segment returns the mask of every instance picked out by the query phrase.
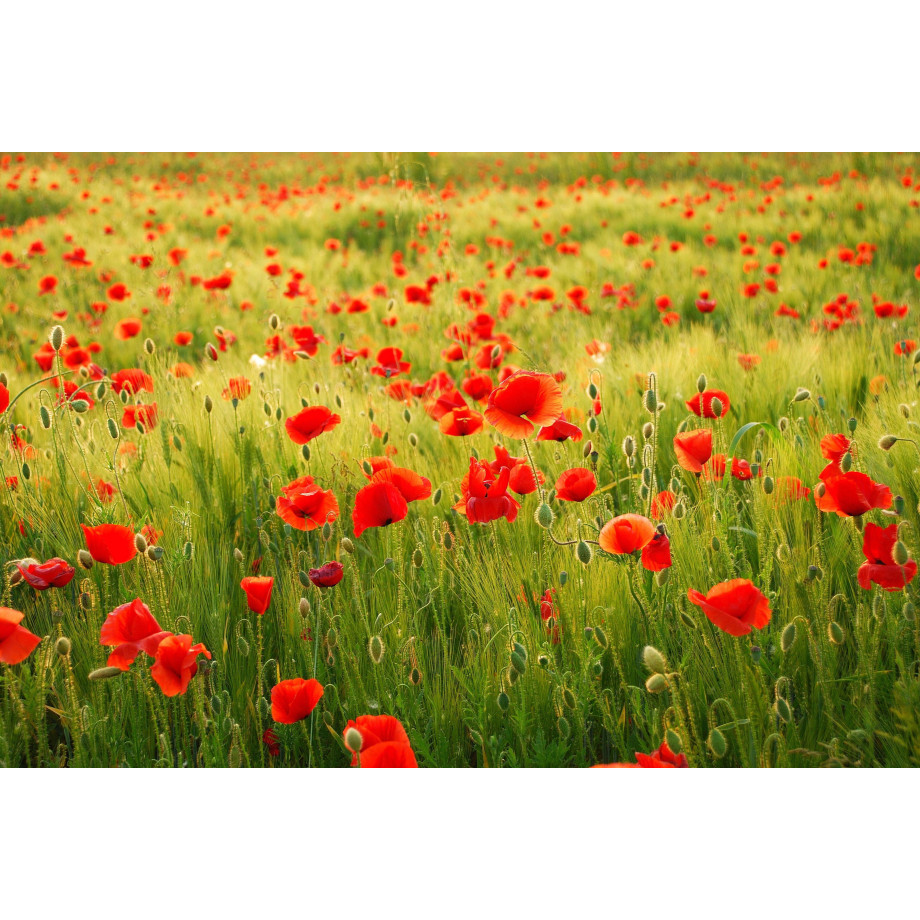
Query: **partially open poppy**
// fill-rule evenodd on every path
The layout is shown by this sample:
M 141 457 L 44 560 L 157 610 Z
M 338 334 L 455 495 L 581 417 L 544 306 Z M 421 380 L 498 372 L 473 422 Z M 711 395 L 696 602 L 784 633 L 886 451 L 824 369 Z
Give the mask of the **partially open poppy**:
M 11 665 L 18 664 L 27 658 L 34 650 L 41 640 L 27 629 L 19 625 L 25 615 L 21 612 L 10 608 L 0 607 L 0 663 Z
M 818 509 L 825 512 L 835 512 L 841 517 L 861 515 L 872 509 L 886 509 L 891 507 L 893 499 L 890 489 L 883 484 L 875 482 L 864 473 L 853 471 L 843 474 L 837 464 L 832 463 L 820 474 L 824 485 L 824 495 L 818 495 L 819 489 L 815 489 L 815 499 Z
M 127 671 L 142 650 L 150 657 L 154 657 L 159 644 L 172 633 L 162 629 L 148 607 L 137 597 L 134 601 L 120 605 L 110 613 L 103 624 L 100 633 L 100 644 L 104 646 L 116 646 L 109 656 L 106 665 Z
M 241 587 L 246 594 L 249 609 L 261 615 L 265 613 L 270 605 L 274 578 L 262 576 L 250 576 L 242 579 Z
M 360 756 L 360 768 L 388 768 L 401 767 L 416 768 L 417 764 L 408 736 L 403 726 L 395 717 L 387 715 L 363 715 L 354 720 L 349 720 L 343 733 L 343 737 L 347 737 L 349 730 L 354 729 L 360 733 L 362 741 L 360 752 L 353 752 L 351 766 L 358 765 Z
M 191 635 L 169 635 L 157 647 L 155 661 L 149 672 L 167 698 L 186 693 L 191 678 L 197 673 L 197 656 L 203 653 L 208 660 L 212 657 L 210 652 L 200 643 L 193 645 Z
M 430 480 L 409 469 L 393 466 L 391 462 L 389 466 L 378 469 L 370 478 L 370 483 L 389 483 L 396 487 L 407 502 L 422 500 L 431 497 L 432 492 Z
M 276 498 L 276 512 L 281 519 L 296 529 L 310 532 L 328 522 L 334 522 L 339 514 L 338 502 L 332 490 L 324 490 L 309 476 L 302 476 L 282 488 L 282 495 Z
M 295 415 L 286 419 L 285 424 L 286 431 L 293 442 L 297 444 L 305 444 L 327 431 L 334 429 L 341 421 L 341 417 L 324 406 L 311 406 L 303 409 Z
M 342 579 L 344 572 L 342 563 L 337 561 L 330 561 L 317 568 L 310 569 L 308 573 L 308 577 L 311 583 L 319 587 L 331 587 L 337 585 Z
M 570 439 L 576 442 L 581 441 L 583 437 L 583 432 L 579 427 L 560 416 L 550 424 L 541 428 L 537 436 L 537 441 L 552 441 L 561 442 Z
M 273 687 L 271 693 L 272 704 L 271 709 L 273 721 L 284 724 L 293 724 L 304 719 L 312 713 L 324 693 L 323 685 L 315 679 L 294 678 L 283 681 Z
M 596 490 L 597 486 L 596 478 L 593 472 L 585 467 L 567 469 L 560 475 L 556 483 L 556 498 L 563 501 L 574 502 L 583 502 Z
M 650 754 L 635 752 L 636 763 L 623 763 L 595 764 L 593 768 L 689 768 L 689 763 L 685 754 L 674 754 L 668 746 L 666 742 L 662 742 L 659 748 Z
M 673 442 L 678 464 L 687 471 L 694 473 L 701 473 L 705 464 L 710 458 L 712 454 L 712 429 L 704 428 L 679 434 L 674 437 Z
M 719 628 L 734 636 L 741 636 L 750 633 L 752 628 L 762 629 L 770 622 L 771 612 L 768 599 L 749 579 L 734 579 L 716 585 L 705 595 L 694 589 L 688 589 L 688 597 L 691 602 L 701 608 L 709 620 Z
M 400 489 L 390 481 L 373 482 L 359 490 L 356 496 L 352 515 L 355 536 L 359 538 L 365 530 L 372 527 L 384 527 L 402 520 L 408 515 L 408 504 Z
M 507 378 L 490 393 L 485 414 L 485 419 L 507 437 L 525 438 L 531 435 L 538 426 L 551 425 L 562 414 L 562 393 L 559 384 L 551 375 L 519 370 Z
M 618 555 L 629 554 L 645 548 L 654 538 L 657 532 L 653 523 L 647 518 L 638 514 L 628 513 L 615 517 L 604 525 L 599 534 L 598 543 L 603 550 L 609 553 Z
M 699 392 L 690 400 L 686 402 L 687 408 L 698 416 L 709 419 L 722 418 L 727 414 L 730 408 L 730 401 L 728 396 L 724 391 L 714 390 L 704 390 L 703 392 Z M 718 400 L 722 407 L 720 414 L 716 415 L 712 404 L 714 399 Z
M 506 495 L 512 471 L 507 467 L 503 467 L 496 473 L 486 461 L 481 461 L 471 458 L 468 472 L 461 482 L 462 497 L 453 508 L 468 518 L 469 523 L 488 523 L 504 516 L 510 523 L 514 521 L 520 506 L 517 501 Z
M 904 565 L 898 565 L 894 558 L 893 551 L 898 538 L 898 525 L 894 523 L 884 528 L 869 522 L 865 525 L 864 534 L 863 551 L 867 561 L 860 566 L 857 573 L 857 580 L 862 588 L 870 590 L 872 583 L 876 584 L 888 591 L 897 591 L 902 589 L 913 580 L 917 572 L 917 563 L 909 558 Z
M 642 550 L 641 557 L 641 563 L 644 568 L 650 571 L 659 571 L 669 568 L 672 564 L 669 539 L 664 533 L 656 531 L 655 536 Z
M 137 555 L 134 532 L 129 528 L 121 525 L 105 524 L 93 527 L 81 524 L 88 550 L 95 561 L 111 565 L 122 564 L 131 560 Z
M 55 557 L 43 563 L 33 562 L 27 565 L 17 563 L 18 568 L 24 580 L 36 590 L 40 591 L 53 587 L 64 587 L 74 578 L 75 568 L 61 558 Z

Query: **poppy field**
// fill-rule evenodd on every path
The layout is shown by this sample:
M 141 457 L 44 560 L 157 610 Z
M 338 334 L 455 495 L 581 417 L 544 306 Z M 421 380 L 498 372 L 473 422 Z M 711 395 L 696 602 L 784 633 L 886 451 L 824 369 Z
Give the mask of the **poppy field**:
M 917 296 L 920 291 L 920 157 L 901 154 L 21 154 L 0 154 L 0 564 L 0 764 L 16 767 L 896 767 L 920 765 L 920 622 L 917 611 L 920 493 Z

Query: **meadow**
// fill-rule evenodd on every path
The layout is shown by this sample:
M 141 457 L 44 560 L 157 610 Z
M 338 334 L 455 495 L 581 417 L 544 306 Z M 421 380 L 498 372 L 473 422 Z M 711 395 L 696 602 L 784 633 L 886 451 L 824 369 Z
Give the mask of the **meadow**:
M 916 609 L 920 462 L 916 304 L 920 281 L 920 157 L 903 154 L 16 154 L 0 155 L 0 467 L 0 764 L 15 767 L 687 767 L 916 766 L 920 761 L 920 624 Z

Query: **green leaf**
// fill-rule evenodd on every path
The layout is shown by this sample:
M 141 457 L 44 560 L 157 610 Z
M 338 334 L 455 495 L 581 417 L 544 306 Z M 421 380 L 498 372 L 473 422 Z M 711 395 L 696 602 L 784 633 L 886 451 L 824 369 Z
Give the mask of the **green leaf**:
M 735 451 L 740 441 L 747 432 L 757 428 L 761 428 L 767 431 L 775 441 L 782 441 L 782 435 L 778 428 L 770 423 L 754 421 L 743 425 L 735 434 L 730 444 L 727 456 L 731 457 L 735 457 Z

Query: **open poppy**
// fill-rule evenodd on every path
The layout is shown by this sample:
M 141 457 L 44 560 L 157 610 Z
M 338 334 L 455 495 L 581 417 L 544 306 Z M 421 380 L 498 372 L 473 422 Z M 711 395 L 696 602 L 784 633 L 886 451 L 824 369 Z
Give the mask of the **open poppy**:
M 349 730 L 354 729 L 361 735 L 362 742 L 360 752 L 353 752 L 351 766 L 359 765 L 363 768 L 389 768 L 400 767 L 416 768 L 417 764 L 408 736 L 403 726 L 395 717 L 387 715 L 363 715 L 354 720 L 349 720 L 343 733 L 343 737 L 347 737 Z
M 459 513 L 467 517 L 469 523 L 488 523 L 504 516 L 510 523 L 514 521 L 520 506 L 517 501 L 507 495 L 511 472 L 507 466 L 495 472 L 486 461 L 480 461 L 471 457 L 469 471 L 461 482 L 462 497 L 453 508 Z
M 153 658 L 161 641 L 172 634 L 162 629 L 148 607 L 138 597 L 134 601 L 120 605 L 110 613 L 101 627 L 100 636 L 100 644 L 104 646 L 116 646 L 109 656 L 106 665 L 127 671 L 142 650 Z
M 297 444 L 305 444 L 327 431 L 332 430 L 341 423 L 341 417 L 324 406 L 311 406 L 303 409 L 295 415 L 286 419 L 285 424 L 286 431 L 293 442 Z
M 119 371 L 111 375 L 113 389 L 120 394 L 124 389 L 131 393 L 136 393 L 143 391 L 154 392 L 154 382 L 152 377 L 139 369 L 133 368 Z
M 650 571 L 659 571 L 669 568 L 672 564 L 672 560 L 669 539 L 666 534 L 656 530 L 655 537 L 642 549 L 641 558 L 641 563 L 644 568 Z
M 767 597 L 748 579 L 734 579 L 716 585 L 705 595 L 694 589 L 688 589 L 688 597 L 691 602 L 701 608 L 709 620 L 719 628 L 733 636 L 741 636 L 750 633 L 752 628 L 762 629 L 770 622 L 771 612 Z
M 191 635 L 170 635 L 163 639 L 157 647 L 155 660 L 150 672 L 151 676 L 160 687 L 165 696 L 171 697 L 185 693 L 191 679 L 197 672 L 198 665 L 196 661 L 198 654 L 204 654 L 209 660 L 212 656 L 202 643 L 194 644 Z
M 406 499 L 398 487 L 391 482 L 385 481 L 376 481 L 365 486 L 356 493 L 352 516 L 355 537 L 360 537 L 365 530 L 374 527 L 384 527 L 403 520 L 408 515 L 408 505 Z
M 135 533 L 129 528 L 121 525 L 107 524 L 90 527 L 81 523 L 89 553 L 95 561 L 113 565 L 122 564 L 134 558 L 138 552 L 135 543 Z
M 24 580 L 36 590 L 45 590 L 52 587 L 64 587 L 75 577 L 75 568 L 61 558 L 55 557 L 43 563 L 33 562 L 27 565 L 17 563 L 18 568 Z
M 25 660 L 34 650 L 42 639 L 25 628 L 19 625 L 25 615 L 21 612 L 10 608 L 0 606 L 0 663 L 11 665 L 17 664 Z
M 712 455 L 712 429 L 704 428 L 679 434 L 674 437 L 673 442 L 678 464 L 684 469 L 693 473 L 701 473 L 705 465 Z
M 375 375 L 390 378 L 409 371 L 412 363 L 402 360 L 403 352 L 400 348 L 388 347 L 380 350 L 377 355 L 377 364 L 370 368 L 370 372 Z
M 820 444 L 821 453 L 823 457 L 833 463 L 839 464 L 845 454 L 851 452 L 851 440 L 842 434 L 829 434 L 822 438 Z M 855 448 L 852 451 L 855 456 Z
M 699 392 L 690 400 L 686 402 L 687 408 L 698 416 L 709 419 L 722 418 L 727 414 L 730 408 L 730 401 L 728 396 L 724 391 L 714 390 L 704 390 L 703 392 Z M 716 415 L 712 404 L 714 399 L 718 399 L 722 407 L 720 414 Z
M 650 754 L 635 752 L 636 763 L 623 763 L 595 764 L 593 768 L 689 768 L 689 763 L 685 754 L 674 754 L 668 746 L 666 742 L 662 742 L 659 748 Z
M 537 426 L 551 425 L 562 414 L 562 393 L 558 382 L 550 375 L 521 370 L 509 376 L 490 393 L 485 414 L 485 419 L 507 437 L 525 438 L 531 435 Z
M 391 461 L 388 466 L 382 467 L 372 474 L 370 478 L 370 483 L 389 483 L 396 487 L 407 502 L 422 500 L 431 497 L 432 492 L 430 480 L 409 469 L 394 466 Z
M 653 523 L 647 518 L 638 514 L 628 513 L 615 517 L 604 525 L 599 534 L 598 542 L 602 550 L 615 555 L 630 554 L 638 550 L 643 550 L 654 538 L 657 532 Z
M 888 591 L 897 591 L 902 589 L 913 580 L 917 572 L 917 563 L 910 558 L 901 566 L 895 561 L 893 553 L 898 537 L 898 525 L 894 523 L 884 528 L 870 522 L 865 525 L 864 533 L 863 552 L 867 561 L 860 566 L 857 573 L 857 580 L 862 588 L 869 590 L 873 582 Z
M 295 678 L 282 681 L 273 687 L 271 693 L 271 709 L 273 721 L 284 724 L 293 724 L 304 719 L 312 713 L 324 693 L 323 685 L 316 679 Z
M 250 576 L 242 579 L 240 586 L 246 594 L 248 606 L 250 610 L 261 615 L 265 613 L 270 605 L 274 579 L 273 577 L 257 576 Z
M 466 406 L 462 406 L 448 411 L 442 416 L 439 422 L 439 428 L 442 434 L 449 436 L 458 436 L 463 437 L 478 433 L 484 427 L 483 416 Z
M 571 423 L 563 417 L 560 416 L 550 424 L 541 428 L 537 436 L 537 441 L 552 441 L 561 442 L 570 439 L 576 442 L 581 441 L 583 437 L 583 433 L 579 427 Z
M 339 512 L 338 502 L 332 490 L 323 490 L 311 476 L 307 475 L 294 480 L 282 488 L 282 495 L 276 498 L 276 512 L 281 519 L 296 529 L 310 532 L 328 522 L 333 522 L 338 518 Z
M 836 464 L 832 463 L 820 475 L 825 489 L 823 495 L 817 494 L 820 490 L 816 487 L 815 498 L 817 509 L 826 512 L 835 512 L 841 517 L 861 515 L 872 509 L 886 509 L 891 507 L 893 499 L 890 489 L 883 484 L 874 482 L 868 475 L 855 471 L 843 473 Z
M 670 490 L 663 490 L 658 493 L 652 498 L 651 509 L 651 513 L 654 518 L 659 519 L 667 512 L 673 510 L 677 500 L 676 494 Z
M 556 481 L 556 498 L 563 501 L 574 502 L 583 502 L 597 489 L 596 477 L 591 470 L 584 468 L 573 468 L 564 471 Z

